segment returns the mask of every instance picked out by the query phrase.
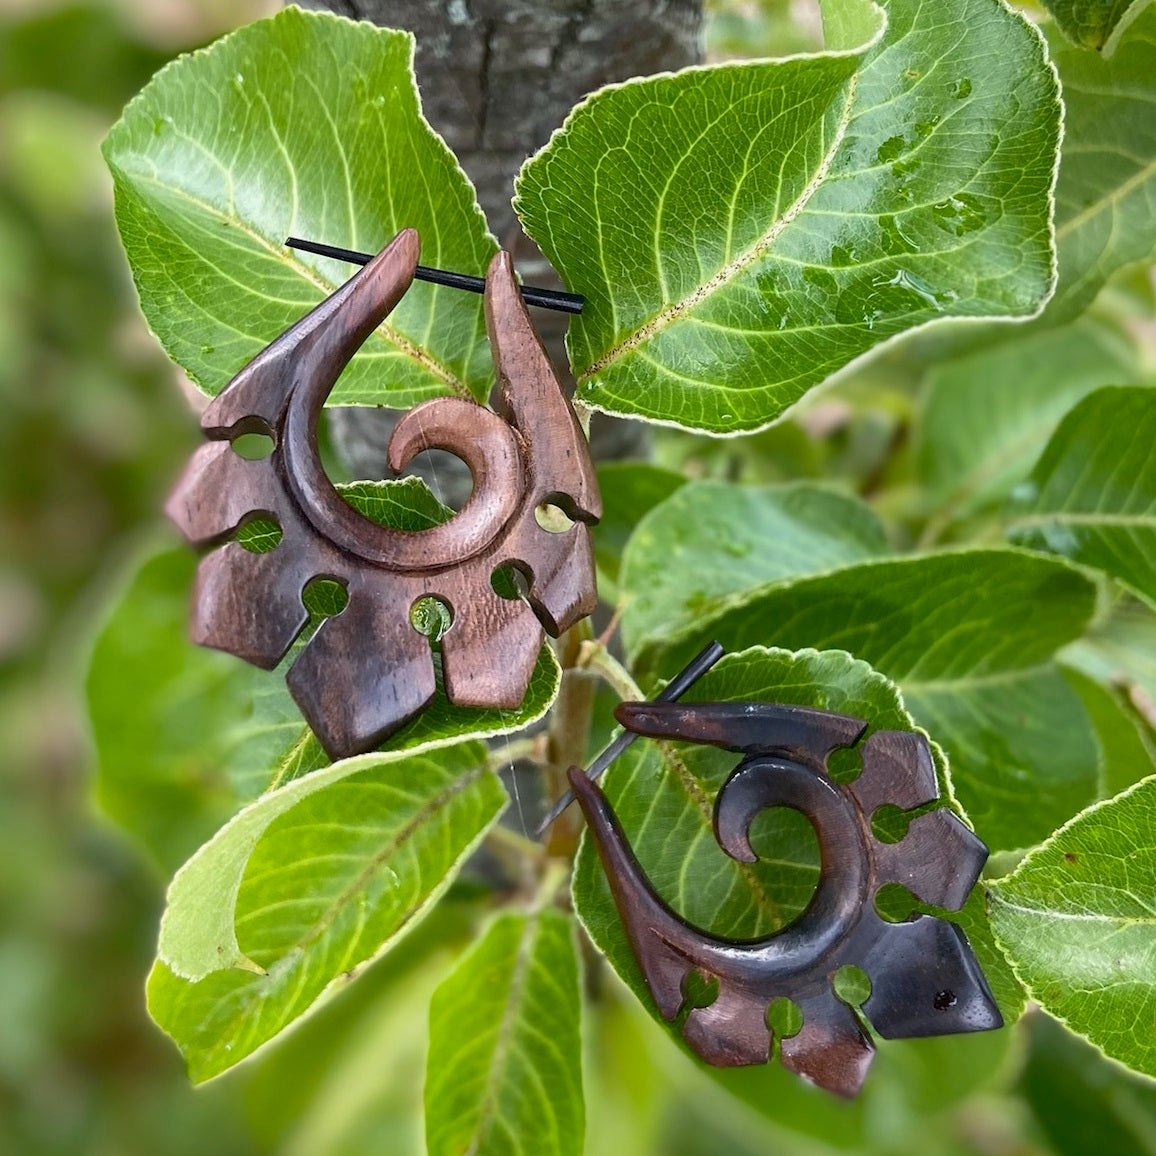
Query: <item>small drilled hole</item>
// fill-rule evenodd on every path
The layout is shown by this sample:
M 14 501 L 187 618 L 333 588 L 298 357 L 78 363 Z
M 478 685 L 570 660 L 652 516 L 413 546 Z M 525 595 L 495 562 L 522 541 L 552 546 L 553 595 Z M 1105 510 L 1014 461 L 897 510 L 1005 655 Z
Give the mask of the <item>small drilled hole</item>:
M 410 609 L 410 621 L 414 629 L 434 642 L 438 641 L 453 624 L 453 615 L 450 606 L 440 598 L 426 595 L 417 600 Z
M 230 444 L 234 453 L 247 460 L 258 460 L 266 458 L 272 453 L 275 446 L 274 439 L 269 435 L 258 433 L 246 433 L 233 438 Z
M 892 804 L 882 804 L 871 816 L 872 833 L 876 840 L 885 844 L 899 843 L 905 837 L 912 818 L 911 814 Z
M 683 1001 L 674 1022 L 679 1031 L 683 1030 L 694 1010 L 710 1007 L 718 997 L 719 982 L 716 976 L 707 976 L 697 970 L 692 970 L 684 976 L 681 987 L 683 996 Z
M 514 601 L 523 601 L 527 598 L 529 585 L 525 575 L 511 563 L 494 569 L 491 576 L 491 586 L 495 593 L 504 599 Z
M 346 608 L 349 600 L 348 592 L 343 584 L 335 579 L 327 577 L 315 577 L 308 582 L 302 591 L 302 602 L 313 618 L 326 618 L 338 615 Z
M 853 1007 L 859 1007 L 869 998 L 872 989 L 870 979 L 862 969 L 854 965 L 848 964 L 839 968 L 832 978 L 832 987 L 837 997 L 843 1002 Z
M 697 970 L 692 970 L 686 976 L 683 982 L 684 1000 L 684 1007 L 689 1009 L 709 1007 L 717 999 L 719 988 L 719 982 L 716 976 L 705 976 Z
M 537 506 L 535 510 L 536 521 L 541 528 L 551 533 L 563 533 L 571 529 L 575 523 L 560 507 L 552 503 L 544 502 Z
M 901 884 L 892 882 L 880 887 L 876 893 L 874 902 L 877 914 L 886 922 L 895 923 L 906 922 L 912 915 L 917 905 L 917 901 L 911 892 Z
M 933 1000 L 933 1005 L 936 1010 L 946 1010 L 956 1005 L 957 999 L 956 994 L 947 988 L 936 993 Z
M 268 517 L 256 517 L 242 524 L 236 531 L 235 539 L 243 548 L 252 553 L 259 554 L 271 552 L 280 544 L 283 534 L 282 528 L 276 520 Z
M 803 1026 L 803 1014 L 797 1003 L 787 997 L 777 997 L 768 1005 L 767 1022 L 773 1033 L 779 1039 L 788 1039 L 798 1034 Z
M 861 758 L 857 750 L 849 748 L 842 748 L 833 752 L 828 760 L 828 773 L 832 780 L 841 784 L 846 784 L 852 782 L 858 778 L 862 769 Z

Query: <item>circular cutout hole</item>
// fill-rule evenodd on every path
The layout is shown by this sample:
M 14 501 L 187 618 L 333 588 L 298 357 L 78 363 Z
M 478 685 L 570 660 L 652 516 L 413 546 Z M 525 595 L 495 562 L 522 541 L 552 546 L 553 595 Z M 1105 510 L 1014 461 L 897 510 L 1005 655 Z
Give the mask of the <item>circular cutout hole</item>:
M 453 614 L 451 608 L 443 599 L 427 594 L 415 601 L 410 611 L 410 621 L 415 630 L 434 642 L 440 640 L 453 624 Z
M 709 1007 L 717 999 L 719 988 L 719 982 L 716 976 L 705 976 L 696 968 L 687 973 L 683 981 L 683 989 L 684 997 L 683 1006 L 686 1010 Z
M 349 598 L 347 589 L 339 580 L 324 576 L 312 578 L 305 586 L 302 593 L 302 602 L 314 619 L 333 617 L 341 613 L 348 604 Z
M 821 859 L 817 834 L 811 821 L 800 810 L 785 806 L 775 806 L 762 811 L 751 824 L 750 833 L 751 848 L 758 855 L 761 867 L 771 866 L 773 873 L 773 894 L 781 917 L 779 923 L 769 930 L 777 930 L 797 917 L 809 904 L 818 885 Z
M 858 1008 L 869 998 L 872 988 L 870 979 L 862 969 L 849 963 L 839 968 L 832 977 L 832 987 L 837 997 L 847 1005 Z
M 535 507 L 535 517 L 539 526 L 548 532 L 557 534 L 569 531 L 575 523 L 558 505 L 550 502 L 544 502 Z
M 245 433 L 233 438 L 230 443 L 231 448 L 238 456 L 247 460 L 260 460 L 269 457 L 275 447 L 275 441 L 270 435 L 259 433 Z
M 832 752 L 828 760 L 827 766 L 829 777 L 838 784 L 847 784 L 857 779 L 862 769 L 862 762 L 858 751 L 853 748 L 841 748 Z
M 276 519 L 263 515 L 246 520 L 237 530 L 233 538 L 247 551 L 258 554 L 271 552 L 281 543 L 283 531 Z
M 957 1002 L 956 994 L 951 989 L 945 989 L 936 993 L 933 999 L 933 1005 L 936 1010 L 947 1010 L 954 1006 Z
M 769 1005 L 767 1015 L 767 1023 L 775 1037 L 779 1039 L 787 1039 L 797 1035 L 803 1026 L 803 1014 L 798 1005 L 788 997 L 781 996 L 775 998 Z
M 878 915 L 887 922 L 896 923 L 906 922 L 913 914 L 918 902 L 911 892 L 901 884 L 892 882 L 883 885 L 876 893 L 874 903 Z
M 912 818 L 911 814 L 892 804 L 883 804 L 875 810 L 871 817 L 871 827 L 874 838 L 883 844 L 895 844 L 905 837 Z
M 507 564 L 495 568 L 491 575 L 491 587 L 498 596 L 504 599 L 512 601 L 526 601 L 528 597 L 529 585 L 527 578 L 518 567 L 512 564 Z

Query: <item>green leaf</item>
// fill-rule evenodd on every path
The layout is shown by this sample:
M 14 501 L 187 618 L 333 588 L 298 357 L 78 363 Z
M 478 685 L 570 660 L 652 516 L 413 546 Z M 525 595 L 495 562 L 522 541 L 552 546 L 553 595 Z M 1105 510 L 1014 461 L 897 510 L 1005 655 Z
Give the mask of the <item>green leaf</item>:
M 1072 46 L 1052 35 L 1052 56 L 1060 72 L 1065 110 L 1063 152 L 1056 192 L 1055 224 L 1059 274 L 1056 291 L 1044 318 L 1052 324 L 1068 320 L 1086 307 L 1113 272 L 1127 265 L 1156 258 L 1156 119 L 1151 112 L 1156 99 L 1156 10 L 1148 6 L 1130 26 L 1111 60 Z
M 603 515 L 593 532 L 600 598 L 614 604 L 618 599 L 617 586 L 622 558 L 628 539 L 642 517 L 657 504 L 665 500 L 687 480 L 682 474 L 643 462 L 626 462 L 602 464 L 597 470 L 599 487 L 603 502 Z
M 96 794 L 102 809 L 137 840 L 168 873 L 176 868 L 235 811 L 238 805 L 260 794 L 285 759 L 293 758 L 297 774 L 327 761 L 315 743 L 316 755 L 301 750 L 305 727 L 280 675 L 261 671 L 219 652 L 195 648 L 186 637 L 187 602 L 197 562 L 193 552 L 178 548 L 145 560 L 108 617 L 94 645 L 87 678 L 87 704 L 98 763 Z
M 431 1156 L 460 1156 L 465 1153 L 532 1153 L 544 1156 L 579 1156 L 583 1150 L 584 1116 L 580 1027 L 581 997 L 575 939 L 571 921 L 559 911 L 547 908 L 532 915 L 505 914 L 494 921 L 482 939 L 435 992 L 430 1006 L 430 1043 L 425 1094 L 427 1148 Z
M 214 394 L 256 353 L 351 275 L 348 265 L 287 250 L 282 242 L 291 234 L 355 248 L 381 249 L 403 225 L 420 230 L 425 264 L 481 275 L 495 250 L 470 183 L 445 145 L 421 116 L 412 66 L 413 40 L 409 34 L 288 7 L 166 67 L 130 105 L 104 142 L 104 153 L 115 182 L 117 219 L 146 317 L 169 355 L 207 392 Z M 485 398 L 492 373 L 478 296 L 418 283 L 366 343 L 333 390 L 334 402 L 408 406 L 441 393 Z
M 761 859 L 753 865 L 729 859 L 715 841 L 712 822 L 715 796 L 737 763 L 736 755 L 708 746 L 639 742 L 611 766 L 603 784 L 638 859 L 660 895 L 685 919 L 718 935 L 744 939 L 763 937 L 785 925 L 806 906 L 818 878 L 818 854 L 813 829 L 799 814 L 779 807 L 762 813 L 752 828 L 753 844 Z M 896 686 L 865 663 L 838 651 L 787 651 L 754 647 L 725 656 L 695 687 L 695 696 L 709 701 L 766 700 L 804 705 L 862 717 L 875 729 L 917 730 Z M 622 927 L 592 841 L 584 838 L 572 882 L 575 908 L 592 938 L 650 1013 L 677 1039 L 678 1031 L 662 1020 L 645 985 Z M 980 955 L 1006 1014 L 1013 1019 L 1023 1004 L 1019 986 L 990 945 L 990 935 Z M 968 935 L 983 929 L 982 897 L 976 893 L 968 905 Z M 951 790 L 942 753 L 933 743 L 942 796 L 951 802 Z M 739 1082 L 760 1084 L 774 1075 L 749 1074 Z
M 888 552 L 881 523 L 868 506 L 851 496 L 807 483 L 744 488 L 719 482 L 689 483 L 643 518 L 624 551 L 620 581 L 623 595 L 622 632 L 627 652 L 636 652 L 644 640 L 652 642 L 679 633 L 703 617 L 717 614 L 730 597 L 765 583 L 824 571 Z
M 1153 907 L 1156 878 L 1156 778 L 1149 778 L 1110 800 L 1088 808 L 1029 854 L 1011 875 L 990 884 L 990 914 L 996 937 L 1031 996 L 1044 1008 L 1111 1057 L 1146 1075 L 1156 1076 L 1156 1026 L 1150 997 L 1156 980 L 1156 911 Z
M 694 69 L 608 87 L 589 97 L 519 173 L 515 205 L 524 226 L 587 305 L 567 335 L 580 400 L 598 408 L 720 434 L 763 428 L 815 384 L 889 337 L 942 317 L 1026 317 L 1039 309 L 1053 283 L 1050 207 L 1061 107 L 1040 36 L 1017 14 L 988 0 L 962 0 L 946 9 L 909 0 L 891 0 L 883 38 L 863 40 L 878 15 L 860 0 L 826 6 L 827 32 L 853 51 Z
M 262 1150 L 290 1156 L 341 1156 L 361 1152 L 387 1152 L 391 1156 L 424 1153 L 421 1119 L 414 1108 L 420 1103 L 428 1038 L 428 1005 L 434 989 L 472 939 L 484 911 L 477 897 L 467 898 L 464 887 L 452 887 L 416 928 L 319 1012 L 280 1037 L 247 1072 L 244 1084 L 247 1131 Z
M 1156 752 L 1153 748 L 1151 735 L 1142 721 L 1126 703 L 1117 689 L 1104 686 L 1076 669 L 1064 667 L 1065 676 L 1077 691 L 1095 727 L 1102 753 L 1101 777 L 1097 793 L 1101 798 L 1113 796 L 1143 778 L 1156 774 Z
M 1106 571 L 1156 607 L 1156 456 L 1151 452 L 1156 436 L 1156 391 L 1141 386 L 1100 389 L 1076 406 L 1063 420 L 1032 473 L 1031 480 L 1019 493 L 1015 516 L 1007 529 L 1011 540 L 1024 546 L 1060 554 L 1080 563 Z
M 1081 638 L 1064 649 L 1061 656 L 1066 664 L 1073 666 L 1104 685 L 1117 685 L 1139 693 L 1152 703 L 1156 703 L 1156 617 L 1147 605 L 1137 600 L 1125 597 L 1096 619 Z
M 377 753 L 349 759 L 276 789 L 241 811 L 177 873 L 170 887 L 149 994 L 149 1013 L 183 1050 L 193 1081 L 207 1080 L 239 1062 L 353 978 L 417 922 L 447 887 L 461 863 L 496 819 L 508 799 L 498 779 L 486 769 L 486 749 L 478 742 L 451 747 L 428 744 L 419 752 Z
M 264 791 L 329 764 L 328 757 L 304 723 L 284 683 L 285 668 L 296 658 L 295 649 L 276 672 L 266 673 L 219 652 L 194 647 L 186 638 L 187 607 L 196 560 L 192 552 L 181 548 L 146 560 L 113 607 L 98 637 L 90 660 L 87 683 L 88 708 L 98 761 L 97 795 L 103 809 L 170 874 L 241 805 Z M 438 693 L 429 707 L 389 738 L 379 749 L 397 751 L 448 738 L 489 737 L 519 730 L 542 717 L 556 696 L 562 674 L 550 645 L 541 650 L 524 699 L 517 710 L 479 710 L 452 705 L 445 696 L 439 655 L 433 656 Z M 405 478 L 397 481 L 356 483 L 339 488 L 351 505 L 378 523 L 398 529 L 420 531 L 445 520 L 453 512 L 441 505 L 419 478 Z
M 1094 797 L 1100 757 L 1095 735 L 1082 702 L 1051 659 L 1056 650 L 1080 635 L 1094 608 L 1095 586 L 1072 568 L 1040 557 L 1009 551 L 974 550 L 857 564 L 826 574 L 761 587 L 743 594 L 715 615 L 704 616 L 676 636 L 639 647 L 637 665 L 644 671 L 676 671 L 709 637 L 735 649 L 757 642 L 845 649 L 900 685 L 910 714 L 940 742 L 951 761 L 955 790 L 981 837 L 994 849 L 1025 847 L 1040 840 Z
M 1134 344 L 1113 328 L 1085 319 L 1057 330 L 1037 331 L 934 367 L 928 376 L 921 418 L 917 426 L 917 462 L 929 509 L 934 511 L 930 531 L 933 536 L 952 521 L 1000 501 L 1025 478 L 1065 412 L 1097 387 L 1135 380 L 1139 372 Z
M 1044 1013 L 1036 1012 L 1027 1019 L 1029 1050 L 1018 1085 L 1057 1156 L 1085 1156 L 1093 1152 L 1148 1155 L 1156 1148 L 1156 1085 L 1106 1060 L 1096 1049 L 1081 1041 Z
M 345 501 L 378 525 L 405 531 L 422 531 L 444 523 L 454 516 L 454 510 L 440 502 L 422 479 L 414 475 L 393 480 L 377 481 L 364 480 L 336 486 Z
M 1066 38 L 1075 45 L 1110 55 L 1124 30 L 1149 4 L 1151 0 L 1041 0 Z

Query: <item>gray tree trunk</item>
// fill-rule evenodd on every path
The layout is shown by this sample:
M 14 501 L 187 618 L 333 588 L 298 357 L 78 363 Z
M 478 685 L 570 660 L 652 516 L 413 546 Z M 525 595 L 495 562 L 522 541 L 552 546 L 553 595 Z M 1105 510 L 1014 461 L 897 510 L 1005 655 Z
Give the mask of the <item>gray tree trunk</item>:
M 303 0 L 306 6 L 413 32 L 417 39 L 416 69 L 425 114 L 458 157 L 477 188 L 480 202 L 495 235 L 514 253 L 519 270 L 530 284 L 557 284 L 557 277 L 519 228 L 510 205 L 514 177 L 525 158 L 542 146 L 581 97 L 604 84 L 696 63 L 701 59 L 702 0 Z M 337 408 L 330 413 L 337 446 L 356 477 L 382 476 L 389 415 L 370 410 Z M 634 422 L 598 421 L 591 434 L 596 458 L 635 456 L 645 449 L 644 427 Z M 535 310 L 535 320 L 559 369 L 565 371 L 565 317 Z M 447 493 L 447 476 L 457 458 L 435 464 L 444 499 L 457 506 L 469 490 L 468 471 Z

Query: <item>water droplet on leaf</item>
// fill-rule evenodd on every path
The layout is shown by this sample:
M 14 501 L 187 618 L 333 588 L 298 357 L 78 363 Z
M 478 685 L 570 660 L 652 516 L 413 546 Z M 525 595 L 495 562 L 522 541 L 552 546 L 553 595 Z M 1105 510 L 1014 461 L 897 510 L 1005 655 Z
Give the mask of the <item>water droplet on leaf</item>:
M 967 78 L 962 78 L 955 85 L 952 95 L 957 99 L 962 99 L 967 97 L 972 92 L 972 82 Z
M 983 201 L 969 193 L 961 192 L 933 205 L 932 211 L 935 221 L 941 228 L 960 236 L 976 231 L 987 224 L 989 215 Z
M 879 224 L 883 234 L 882 241 L 882 248 L 889 253 L 913 253 L 918 251 L 918 245 L 909 237 L 905 234 L 897 223 L 894 216 L 887 215 L 879 217 Z
M 933 288 L 924 280 L 910 271 L 901 268 L 896 271 L 893 277 L 881 283 L 886 287 L 894 287 L 918 298 L 925 304 L 930 306 L 938 311 L 942 311 L 945 304 L 954 298 L 954 294 L 937 294 Z

